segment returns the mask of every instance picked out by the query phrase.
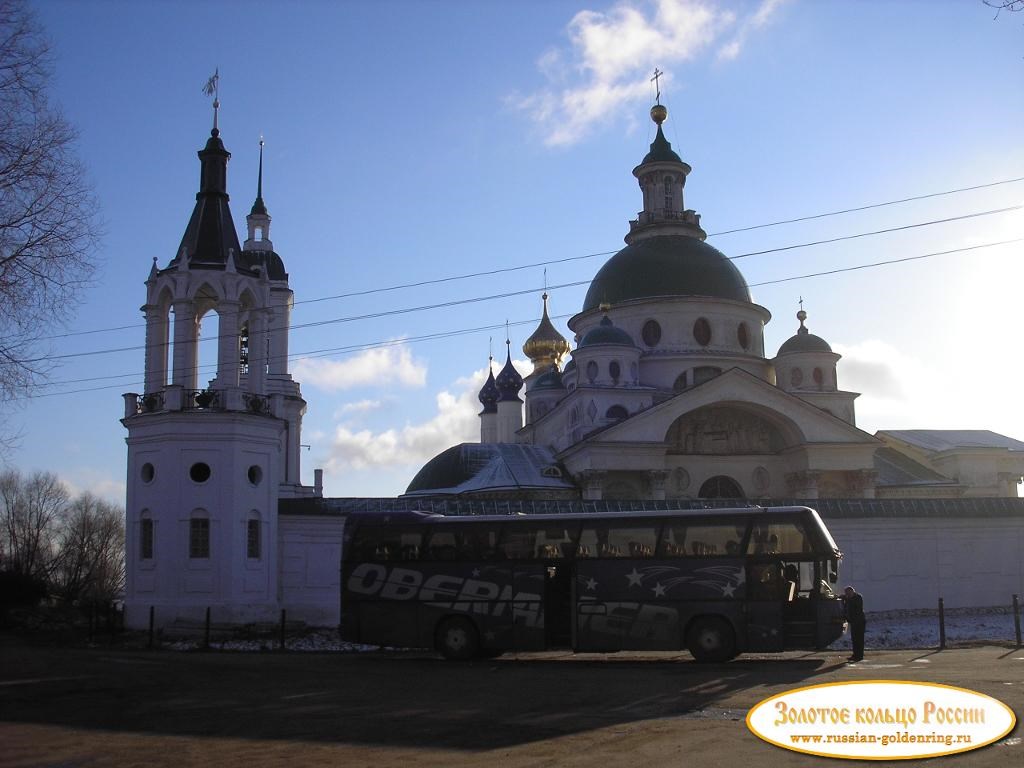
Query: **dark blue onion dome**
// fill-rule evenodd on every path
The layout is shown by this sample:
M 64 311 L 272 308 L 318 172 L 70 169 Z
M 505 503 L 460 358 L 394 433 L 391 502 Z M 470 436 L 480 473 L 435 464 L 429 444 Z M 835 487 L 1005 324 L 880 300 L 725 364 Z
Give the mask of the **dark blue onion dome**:
M 488 377 L 478 395 L 479 400 L 483 406 L 483 410 L 480 414 L 497 413 L 497 402 L 499 398 L 499 393 L 489 359 L 489 367 Z
M 562 374 L 564 376 L 576 371 L 577 367 L 576 363 L 574 359 L 570 358 L 563 369 Z
M 616 304 L 635 299 L 686 296 L 720 298 L 750 303 L 751 299 L 748 287 L 741 273 L 724 254 L 697 237 L 667 234 L 640 239 L 625 247 L 607 261 L 592 280 L 583 305 L 583 311 L 594 309 L 602 303 Z
M 778 355 L 793 353 L 832 353 L 833 351 L 828 343 L 817 335 L 810 334 L 804 323 L 808 313 L 801 309 L 797 314 L 800 326 L 796 334 L 783 343 L 778 351 Z
M 510 341 L 506 342 L 508 348 L 506 364 L 495 379 L 496 386 L 499 394 L 498 402 L 511 401 L 521 401 L 518 395 L 523 386 L 524 381 L 522 376 L 517 371 L 512 363 L 510 355 Z
M 530 388 L 531 391 L 546 390 L 553 390 L 564 391 L 566 388 L 562 381 L 562 374 L 557 369 L 546 372 L 534 380 Z
M 597 327 L 590 329 L 578 344 L 578 348 L 602 344 L 609 344 L 635 346 L 633 339 L 627 332 L 614 325 L 606 313 Z

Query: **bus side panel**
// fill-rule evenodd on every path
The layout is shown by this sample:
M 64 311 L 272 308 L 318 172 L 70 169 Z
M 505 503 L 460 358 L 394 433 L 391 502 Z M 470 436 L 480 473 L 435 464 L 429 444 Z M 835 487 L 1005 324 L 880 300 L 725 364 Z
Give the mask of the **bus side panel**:
M 771 652 L 780 651 L 784 649 L 783 615 L 783 603 L 776 601 L 765 601 L 751 600 L 747 605 L 745 643 L 742 636 L 737 638 L 739 646 L 743 651 L 760 652 Z
M 745 575 L 742 561 L 724 558 L 660 560 L 627 559 L 577 559 L 576 590 L 577 649 L 582 650 L 671 650 L 684 648 L 686 627 L 691 616 L 705 614 L 723 615 L 737 627 L 738 643 L 743 642 L 740 602 L 745 594 Z

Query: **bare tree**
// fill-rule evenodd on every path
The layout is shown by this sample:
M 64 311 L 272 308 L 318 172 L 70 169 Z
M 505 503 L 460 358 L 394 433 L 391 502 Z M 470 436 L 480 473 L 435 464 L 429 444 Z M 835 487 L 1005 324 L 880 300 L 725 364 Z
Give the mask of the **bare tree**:
M 124 557 L 124 541 L 125 531 L 123 510 L 88 493 L 83 493 L 71 503 L 57 539 L 57 550 L 52 570 L 51 585 L 55 596 L 69 602 L 85 599 L 104 602 L 112 600 L 120 594 L 124 585 L 125 568 Z
M 29 393 L 53 370 L 45 335 L 71 318 L 81 290 L 91 276 L 100 232 L 95 197 L 76 153 L 76 131 L 48 99 L 52 67 L 49 45 L 25 0 L 0 0 L 0 401 Z
M 26 479 L 19 471 L 11 470 L 0 474 L 0 521 L 3 527 L 0 543 L 1 569 L 42 580 L 50 579 L 57 551 L 57 535 L 67 511 L 69 500 L 68 491 L 55 475 L 38 471 Z
M 996 19 L 1003 10 L 1010 12 L 1017 12 L 1024 11 L 1024 0 L 981 0 L 984 4 L 992 8 L 996 9 Z

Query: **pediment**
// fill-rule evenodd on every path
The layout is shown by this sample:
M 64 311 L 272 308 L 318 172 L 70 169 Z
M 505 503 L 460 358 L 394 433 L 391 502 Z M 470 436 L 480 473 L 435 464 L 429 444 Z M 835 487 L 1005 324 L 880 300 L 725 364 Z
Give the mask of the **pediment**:
M 682 452 L 711 453 L 775 453 L 790 447 L 811 443 L 877 445 L 880 441 L 868 433 L 738 368 L 734 368 L 698 386 L 680 393 L 657 405 L 584 439 L 588 443 L 668 443 Z

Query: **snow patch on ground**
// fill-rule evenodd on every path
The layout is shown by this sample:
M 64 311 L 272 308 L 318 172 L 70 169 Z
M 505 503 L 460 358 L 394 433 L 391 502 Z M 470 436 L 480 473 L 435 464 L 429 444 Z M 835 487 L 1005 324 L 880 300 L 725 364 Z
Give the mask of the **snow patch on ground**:
M 867 613 L 865 647 L 869 650 L 935 648 L 939 646 L 939 623 L 937 611 L 919 610 Z M 997 607 L 981 609 L 958 609 L 946 611 L 945 626 L 947 646 L 966 645 L 983 643 L 1002 644 L 1015 644 L 1014 616 L 1008 608 Z M 302 635 L 286 638 L 286 650 L 298 652 L 329 652 L 358 653 L 382 650 L 376 646 L 351 643 L 340 640 L 336 628 L 310 629 Z M 253 639 L 211 639 L 210 648 L 215 650 L 245 652 L 278 651 L 278 637 Z M 202 648 L 202 638 L 186 638 L 164 643 L 162 648 L 185 652 Z M 834 650 L 850 649 L 850 640 L 847 634 L 833 644 Z

